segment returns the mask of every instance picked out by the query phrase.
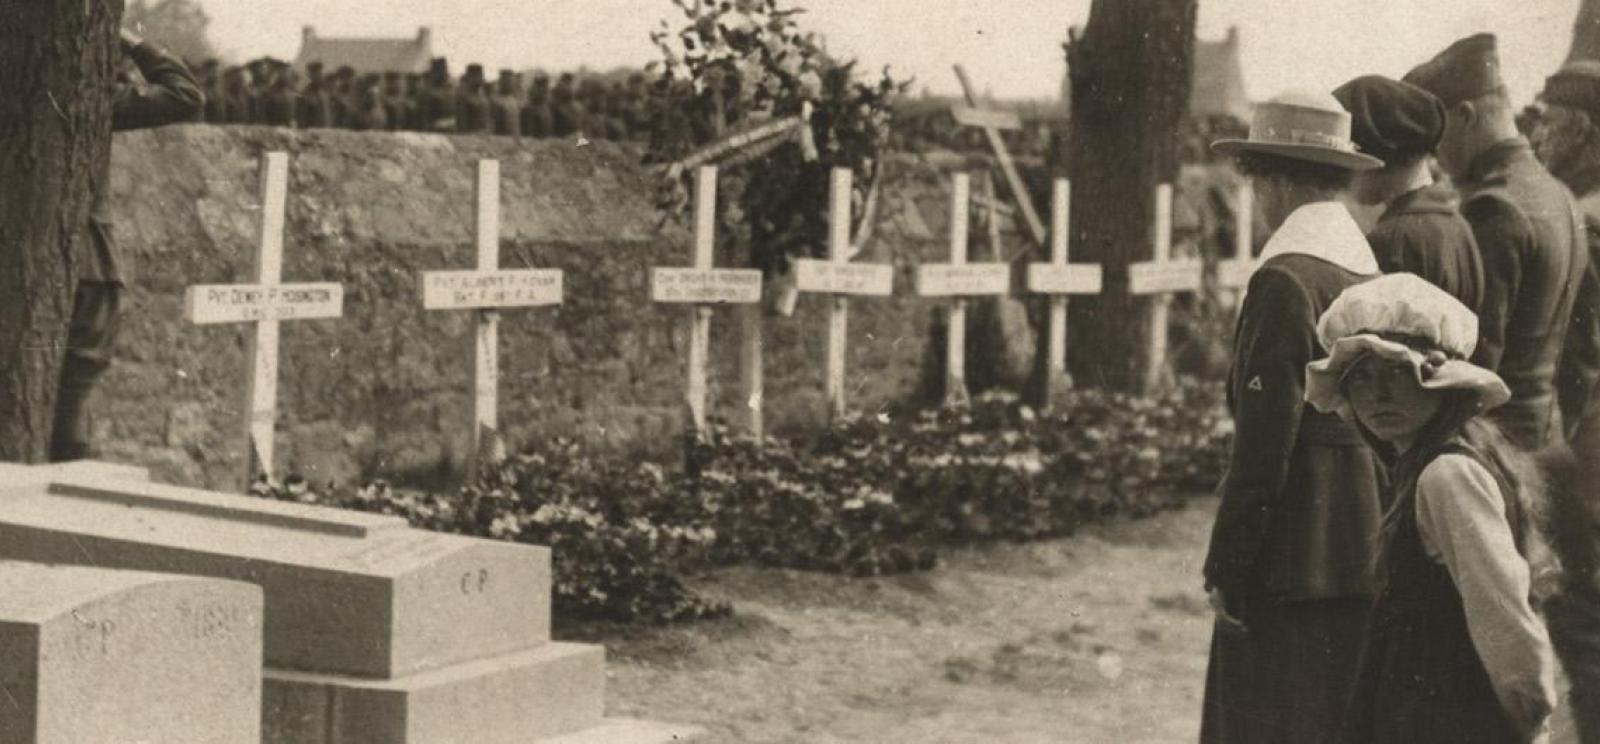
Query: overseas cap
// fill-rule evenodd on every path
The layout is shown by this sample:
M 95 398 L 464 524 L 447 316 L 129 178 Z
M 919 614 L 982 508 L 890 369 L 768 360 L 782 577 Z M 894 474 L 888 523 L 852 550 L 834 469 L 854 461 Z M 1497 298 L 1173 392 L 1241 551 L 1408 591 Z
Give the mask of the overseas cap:
M 1422 88 L 1435 95 L 1448 106 L 1479 97 L 1503 87 L 1497 51 L 1497 39 L 1493 34 L 1482 33 L 1456 41 L 1433 58 L 1408 72 L 1402 80 Z

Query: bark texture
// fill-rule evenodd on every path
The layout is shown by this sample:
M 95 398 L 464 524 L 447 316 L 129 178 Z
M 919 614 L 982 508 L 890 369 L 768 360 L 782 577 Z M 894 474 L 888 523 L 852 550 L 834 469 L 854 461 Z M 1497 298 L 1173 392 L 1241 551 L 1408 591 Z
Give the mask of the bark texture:
M 1145 380 L 1148 300 L 1128 294 L 1128 263 L 1150 259 L 1156 184 L 1177 181 L 1181 125 L 1186 115 L 1192 75 L 1197 0 L 1094 0 L 1085 30 L 1066 45 L 1072 91 L 1072 118 L 1067 150 L 1063 155 L 1072 185 L 1070 252 L 1074 261 L 1095 262 L 1104 266 L 1104 292 L 1097 297 L 1073 298 L 1067 367 L 1077 383 L 1137 392 Z
M 1583 59 L 1600 60 L 1600 0 L 1582 0 L 1574 25 L 1573 38 L 1566 61 L 1570 62 Z
M 42 462 L 46 457 L 76 275 L 74 241 L 85 240 L 89 214 L 109 157 L 111 96 L 122 0 L 0 0 L 0 357 L 0 461 Z

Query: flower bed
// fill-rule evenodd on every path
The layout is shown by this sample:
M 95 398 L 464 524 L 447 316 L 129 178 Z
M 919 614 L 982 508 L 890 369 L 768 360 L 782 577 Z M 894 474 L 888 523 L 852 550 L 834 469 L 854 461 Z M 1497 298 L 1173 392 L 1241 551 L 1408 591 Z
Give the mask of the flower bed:
M 697 569 L 740 562 L 864 575 L 911 571 L 933 567 L 940 545 L 998 539 L 1028 540 L 1068 534 L 1080 524 L 1114 515 L 1144 516 L 1180 503 L 1183 494 L 1210 488 L 1221 475 L 1231 428 L 1221 404 L 1219 386 L 1186 382 L 1157 400 L 1088 390 L 1076 392 L 1053 414 L 1040 415 L 1004 393 L 981 396 L 968 411 L 861 417 L 842 422 L 810 439 L 752 441 L 718 426 L 706 439 L 688 438 L 682 468 L 591 454 L 569 439 L 547 441 L 492 467 L 478 482 L 453 494 L 411 493 L 378 482 L 360 488 L 314 487 L 298 479 L 255 487 L 258 495 L 403 515 L 418 527 L 550 546 L 554 552 L 556 609 L 562 616 L 662 622 L 726 614 L 728 607 L 696 596 L 677 577 Z

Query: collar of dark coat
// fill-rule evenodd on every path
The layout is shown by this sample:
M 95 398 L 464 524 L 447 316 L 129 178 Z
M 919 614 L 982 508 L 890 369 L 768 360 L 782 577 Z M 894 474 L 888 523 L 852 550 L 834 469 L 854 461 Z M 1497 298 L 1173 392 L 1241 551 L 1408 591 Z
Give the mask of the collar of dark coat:
M 1537 164 L 1528 140 L 1519 135 L 1498 142 L 1490 146 L 1476 156 L 1469 167 L 1462 181 L 1463 190 L 1470 190 L 1521 161 L 1527 161 Z
M 1454 214 L 1457 208 L 1457 201 L 1454 192 L 1440 184 L 1430 184 L 1405 193 L 1391 201 L 1378 221 L 1384 221 L 1404 215 L 1425 214 Z

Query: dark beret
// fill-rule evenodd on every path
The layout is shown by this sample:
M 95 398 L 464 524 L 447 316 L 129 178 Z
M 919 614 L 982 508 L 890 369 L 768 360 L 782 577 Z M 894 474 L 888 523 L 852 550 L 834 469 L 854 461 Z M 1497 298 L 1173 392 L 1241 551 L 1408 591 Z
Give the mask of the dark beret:
M 1415 158 L 1432 152 L 1443 137 L 1446 108 L 1439 98 L 1417 86 L 1378 75 L 1368 75 L 1353 79 L 1334 90 L 1333 94 L 1352 117 L 1351 138 L 1361 151 L 1379 158 L 1390 164 Z
M 1547 104 L 1564 106 L 1594 113 L 1600 113 L 1600 60 L 1576 60 L 1566 64 L 1556 73 L 1548 78 L 1542 98 Z
M 1403 80 L 1426 90 L 1439 98 L 1448 106 L 1476 98 L 1503 88 L 1497 51 L 1497 40 L 1493 34 L 1482 33 L 1456 41 L 1429 61 L 1418 66 L 1406 74 Z

